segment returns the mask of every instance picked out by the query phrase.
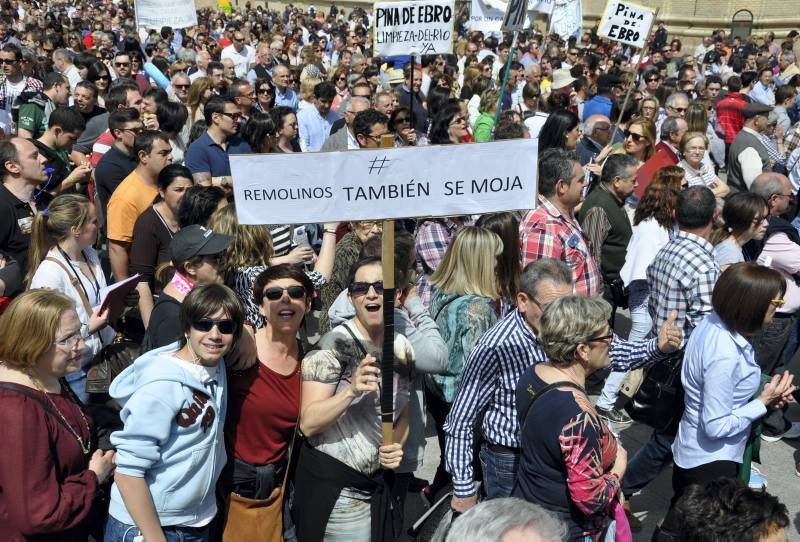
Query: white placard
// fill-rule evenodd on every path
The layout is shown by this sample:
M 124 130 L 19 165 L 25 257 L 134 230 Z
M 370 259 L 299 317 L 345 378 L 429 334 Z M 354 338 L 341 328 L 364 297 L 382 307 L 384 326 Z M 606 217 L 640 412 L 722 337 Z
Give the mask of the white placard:
M 175 29 L 188 27 L 197 25 L 197 13 L 194 0 L 135 0 L 135 11 L 138 28 L 152 28 L 159 29 L 164 26 L 170 26 Z
M 537 184 L 537 140 L 520 139 L 489 143 L 380 149 L 324 153 L 266 154 L 231 155 L 230 162 L 238 219 L 241 224 L 287 224 L 431 216 L 448 216 L 533 208 L 536 202 Z
M 646 7 L 626 1 L 614 0 L 608 0 L 598 30 L 599 35 L 634 47 L 641 48 L 645 46 L 655 15 L 654 11 Z
M 567 40 L 572 36 L 579 38 L 582 30 L 582 4 L 581 0 L 554 0 L 554 5 L 551 16 L 550 25 L 550 32 L 558 34 L 562 39 Z
M 374 56 L 380 56 L 439 54 L 453 54 L 454 0 L 422 0 L 420 1 L 376 2 L 374 6 Z
M 504 18 L 504 10 L 498 8 L 498 6 L 505 7 L 505 0 L 494 2 L 487 0 L 471 0 L 471 9 L 469 21 L 469 29 L 474 31 L 489 32 L 499 32 Z
M 541 13 L 550 16 L 552 13 L 554 5 L 554 0 L 528 0 L 527 9 L 531 12 Z

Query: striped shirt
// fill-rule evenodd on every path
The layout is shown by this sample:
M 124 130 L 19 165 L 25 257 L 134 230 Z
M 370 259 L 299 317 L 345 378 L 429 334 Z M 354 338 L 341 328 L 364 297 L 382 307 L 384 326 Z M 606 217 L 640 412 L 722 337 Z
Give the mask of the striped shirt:
M 520 312 L 515 309 L 498 322 L 481 337 L 464 366 L 459 387 L 450 412 L 444 425 L 446 436 L 445 454 L 446 468 L 452 475 L 455 495 L 461 497 L 474 495 L 476 491 L 472 462 L 473 426 L 479 412 L 485 411 L 482 426 L 482 435 L 487 442 L 511 448 L 520 448 L 520 432 L 515 400 L 515 392 L 519 379 L 525 371 L 537 363 L 547 361 L 547 356 Z M 623 372 L 640 367 L 646 363 L 660 361 L 666 357 L 658 350 L 656 338 L 632 343 L 615 336 L 609 355 L 614 370 Z

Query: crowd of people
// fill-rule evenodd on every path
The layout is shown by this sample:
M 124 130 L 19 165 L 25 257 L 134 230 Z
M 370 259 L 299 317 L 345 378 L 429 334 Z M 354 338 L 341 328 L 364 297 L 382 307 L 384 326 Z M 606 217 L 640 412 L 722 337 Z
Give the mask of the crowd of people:
M 453 53 L 384 59 L 373 55 L 371 16 L 361 9 L 251 7 L 199 10 L 196 27 L 137 29 L 132 6 L 109 0 L 73 3 L 2 0 L 0 4 L 0 389 L 0 540 L 131 542 L 239 540 L 386 541 L 398 539 L 410 522 L 403 509 L 411 491 L 432 503 L 451 490 L 450 513 L 438 528 L 438 540 L 630 540 L 637 537 L 636 495 L 672 464 L 672 492 L 655 540 L 786 541 L 789 511 L 765 490 L 769 481 L 757 468 L 760 443 L 800 438 L 800 423 L 791 419 L 800 362 L 800 219 L 796 197 L 800 188 L 800 32 L 742 38 L 718 30 L 689 51 L 659 23 L 641 53 L 597 36 L 596 28 L 567 39 L 531 28 L 512 36 L 471 30 L 466 12 L 457 13 Z M 346 224 L 298 215 L 295 224 L 244 225 L 237 220 L 229 155 L 334 152 L 386 146 L 462 145 L 523 138 L 538 140 L 538 194 L 528 194 L 517 212 L 395 220 L 394 297 L 385 296 L 381 217 Z M 653 427 L 650 440 L 629 458 L 617 432 L 635 421 Z M 431 423 L 441 451 L 433 480 L 418 479 Z M 384 303 L 394 306 L 395 344 L 384 347 Z M 393 379 L 381 375 L 383 352 L 394 347 Z M 391 394 L 394 417 L 382 427 L 383 394 Z M 619 335 L 613 327 L 627 308 L 631 331 Z M 652 385 L 671 390 L 652 400 Z M 286 172 L 264 169 L 265 182 Z

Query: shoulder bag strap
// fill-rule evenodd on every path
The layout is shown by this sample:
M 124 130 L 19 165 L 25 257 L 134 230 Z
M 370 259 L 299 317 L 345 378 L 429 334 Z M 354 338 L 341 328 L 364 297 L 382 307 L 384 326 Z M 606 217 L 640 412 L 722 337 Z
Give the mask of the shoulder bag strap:
M 52 262 L 58 265 L 66 274 L 69 278 L 72 285 L 77 290 L 88 316 L 92 316 L 93 310 L 85 293 L 83 287 L 78 278 L 71 273 L 69 271 L 63 263 L 57 259 L 52 257 L 47 257 L 43 260 Z
M 585 394 L 585 390 L 575 383 L 568 381 L 559 381 L 547 385 L 537 392 L 535 392 L 531 400 L 527 406 L 524 413 L 521 417 L 520 422 L 520 433 L 524 429 L 524 425 L 533 404 L 540 398 L 547 393 L 555 389 L 562 387 L 569 387 L 580 391 Z
M 0 382 L 0 388 L 11 390 L 27 397 L 37 402 L 47 414 L 51 416 L 71 433 L 73 433 L 74 429 L 68 426 L 66 422 L 58 415 L 53 410 L 42 398 L 37 392 L 25 386 L 8 382 Z
M 352 330 L 347 323 L 342 326 L 354 340 L 362 355 L 363 356 L 367 356 L 368 352 L 361 342 L 356 336 Z
M 285 490 L 291 465 L 294 446 L 297 440 L 299 429 L 299 422 L 301 417 L 302 399 L 302 370 L 301 368 L 300 377 L 300 384 L 299 403 L 297 420 L 291 443 L 288 450 L 288 455 L 281 492 Z

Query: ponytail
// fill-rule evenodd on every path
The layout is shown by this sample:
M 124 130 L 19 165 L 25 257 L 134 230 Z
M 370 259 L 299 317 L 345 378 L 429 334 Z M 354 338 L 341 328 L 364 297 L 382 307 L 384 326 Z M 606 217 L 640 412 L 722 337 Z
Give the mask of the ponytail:
M 73 227 L 83 228 L 88 220 L 90 203 L 86 197 L 78 194 L 62 194 L 54 198 L 47 209 L 34 217 L 31 234 L 29 253 L 28 271 L 25 278 L 27 287 L 29 288 L 36 270 L 46 257 L 48 252 L 58 242 L 69 236 Z

